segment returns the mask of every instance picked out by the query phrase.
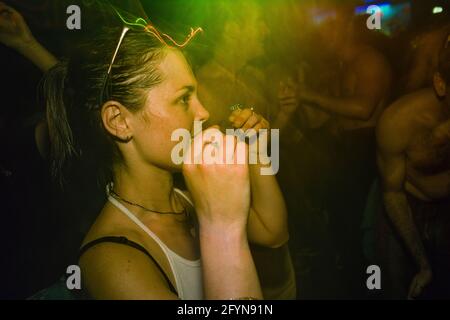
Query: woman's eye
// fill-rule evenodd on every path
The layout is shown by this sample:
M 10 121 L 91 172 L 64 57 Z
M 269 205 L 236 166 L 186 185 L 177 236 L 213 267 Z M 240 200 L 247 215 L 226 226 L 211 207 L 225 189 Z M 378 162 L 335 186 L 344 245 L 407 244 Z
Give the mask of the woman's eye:
M 180 102 L 184 105 L 188 105 L 190 100 L 190 95 L 187 95 L 183 96 L 180 100 Z

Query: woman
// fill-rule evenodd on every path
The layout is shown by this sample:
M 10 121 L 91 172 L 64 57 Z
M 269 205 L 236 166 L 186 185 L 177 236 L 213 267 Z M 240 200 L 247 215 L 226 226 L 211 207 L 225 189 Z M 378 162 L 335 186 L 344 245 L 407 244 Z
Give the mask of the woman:
M 118 31 L 105 35 L 68 64 L 63 63 L 53 68 L 44 81 L 48 107 L 48 119 L 52 141 L 52 159 L 55 173 L 62 177 L 71 163 L 80 162 L 79 153 L 88 166 L 104 170 L 108 180 L 115 181 L 111 198 L 119 208 L 108 201 L 85 240 L 84 244 L 100 239 L 104 241 L 84 246 L 80 262 L 85 280 L 83 284 L 93 298 L 202 298 L 200 281 L 204 280 L 205 298 L 228 298 L 234 296 L 249 296 L 260 297 L 257 280 L 247 246 L 247 238 L 260 245 L 278 247 L 287 241 L 286 214 L 282 198 L 274 177 L 259 177 L 259 165 L 249 166 L 253 205 L 249 211 L 246 170 L 235 166 L 184 166 L 184 174 L 193 195 L 181 193 L 172 187 L 171 172 L 182 169 L 169 161 L 171 128 L 191 128 L 194 119 L 205 119 L 209 116 L 197 100 L 195 93 L 195 81 L 182 55 L 146 34 L 130 32 L 121 46 L 109 80 L 112 95 L 98 99 L 99 92 L 103 90 L 103 80 L 117 41 Z M 1 4 L 5 20 L 2 20 L 1 41 L 22 53 L 45 71 L 56 63 L 56 59 L 34 40 L 21 16 L 13 9 Z M 267 122 L 249 110 L 233 113 L 232 123 L 235 128 L 265 128 Z M 194 237 L 191 233 L 191 218 L 187 218 L 184 208 L 194 214 L 186 195 L 194 199 L 200 230 Z M 175 82 L 189 84 L 169 106 L 169 95 Z M 153 237 L 124 215 L 120 208 L 126 208 L 146 225 Z M 188 265 L 187 274 L 179 271 L 173 261 L 177 256 Z M 199 262 L 191 263 L 199 254 L 201 250 L 203 277 L 199 276 Z M 196 273 L 198 283 L 184 283 L 185 279 Z M 130 268 L 125 262 L 133 262 L 133 268 L 123 275 L 120 268 Z M 168 209 L 169 214 L 153 212 L 147 209 Z M 234 224 L 223 222 L 222 212 L 235 214 L 224 216 Z M 112 257 L 114 263 L 106 269 L 102 268 Z M 248 236 L 243 232 L 248 220 Z M 138 283 L 132 279 L 124 277 L 138 277 Z M 211 218 L 207 212 L 215 212 Z M 129 246 L 117 245 L 117 241 Z M 126 284 L 126 290 L 118 290 Z M 97 271 L 106 271 L 99 276 Z M 156 237 L 164 240 L 158 243 Z
M 108 184 L 108 200 L 87 235 L 81 248 L 80 261 L 84 287 L 94 299 L 224 299 L 248 297 L 262 298 L 261 290 L 248 246 L 248 241 L 272 247 L 282 246 L 287 240 L 286 213 L 282 197 L 274 177 L 259 175 L 260 165 L 175 165 L 171 159 L 171 152 L 176 143 L 170 140 L 173 130 L 184 128 L 192 131 L 194 121 L 204 121 L 210 116 L 196 96 L 196 81 L 183 55 L 180 51 L 161 42 L 154 36 L 141 30 L 124 32 L 117 46 L 118 30 L 102 34 L 67 63 L 60 63 L 49 71 L 44 81 L 44 90 L 47 102 L 48 123 L 52 147 L 51 152 L 54 172 L 62 177 L 73 161 L 89 161 L 89 165 L 102 171 L 102 176 L 113 183 Z M 247 109 L 230 117 L 235 128 L 261 128 L 265 120 Z M 172 173 L 182 170 L 190 193 L 184 193 L 174 188 Z M 194 205 L 198 231 L 193 228 Z M 196 141 L 204 146 L 209 141 Z

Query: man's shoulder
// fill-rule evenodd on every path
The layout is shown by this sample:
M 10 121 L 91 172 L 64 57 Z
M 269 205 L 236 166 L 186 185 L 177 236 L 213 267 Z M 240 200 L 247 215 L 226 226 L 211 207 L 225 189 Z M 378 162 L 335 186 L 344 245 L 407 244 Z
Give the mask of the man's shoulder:
M 426 88 L 410 93 L 406 94 L 398 99 L 387 108 L 385 112 L 389 117 L 394 119 L 401 118 L 414 118 L 411 116 L 419 116 L 422 114 L 429 112 L 431 106 L 435 104 L 437 100 L 434 92 L 432 88 Z
M 386 69 L 390 69 L 390 65 L 387 58 L 378 50 L 370 46 L 362 46 L 358 48 L 359 52 L 354 61 L 356 64 L 365 66 L 363 68 L 373 68 L 379 70 Z
M 429 106 L 435 103 L 436 99 L 432 89 L 423 89 L 403 96 L 390 105 L 382 114 L 377 125 L 377 135 L 379 139 L 387 141 L 384 137 L 390 140 L 400 138 L 408 139 L 409 136 L 413 134 L 420 125 L 420 119 L 427 116 L 429 112 Z

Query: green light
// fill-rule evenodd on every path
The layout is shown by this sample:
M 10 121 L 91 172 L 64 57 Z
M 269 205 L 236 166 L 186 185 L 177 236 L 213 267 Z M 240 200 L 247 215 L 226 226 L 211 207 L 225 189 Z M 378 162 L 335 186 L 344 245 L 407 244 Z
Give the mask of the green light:
M 439 6 L 435 7 L 433 9 L 433 14 L 438 14 L 443 12 L 443 8 Z
M 148 25 L 145 19 L 141 18 L 135 18 L 137 19 L 133 22 L 131 21 L 127 21 L 119 11 L 117 8 L 113 7 L 113 8 L 123 23 L 128 26 L 136 26 L 144 28 Z
M 130 21 L 124 17 L 125 14 L 129 15 L 128 13 L 114 6 L 109 3 L 109 4 L 113 9 L 116 13 L 124 25 L 130 28 L 134 26 L 135 27 L 139 27 L 144 29 L 148 33 L 153 35 L 161 42 L 169 46 L 175 46 L 179 48 L 184 48 L 198 33 L 203 31 L 202 28 L 197 28 L 195 29 L 191 28 L 190 33 L 186 38 L 184 42 L 180 44 L 177 42 L 170 36 L 168 34 L 162 33 L 154 26 L 150 22 L 140 17 L 135 18 L 133 17 Z M 169 45 L 168 41 L 171 43 Z

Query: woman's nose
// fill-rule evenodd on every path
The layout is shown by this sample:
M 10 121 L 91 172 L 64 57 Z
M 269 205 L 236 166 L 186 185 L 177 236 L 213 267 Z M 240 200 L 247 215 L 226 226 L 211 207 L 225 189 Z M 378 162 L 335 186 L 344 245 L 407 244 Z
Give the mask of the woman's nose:
M 202 102 L 198 102 L 196 108 L 195 120 L 202 121 L 206 121 L 209 119 L 210 115 L 209 113 L 201 103 Z

